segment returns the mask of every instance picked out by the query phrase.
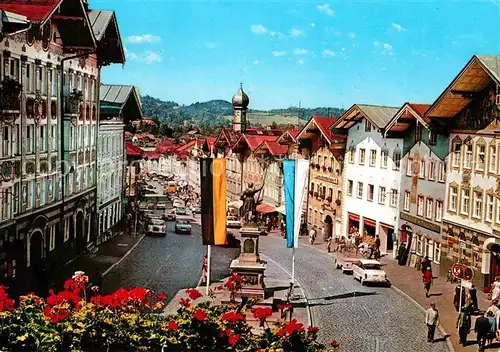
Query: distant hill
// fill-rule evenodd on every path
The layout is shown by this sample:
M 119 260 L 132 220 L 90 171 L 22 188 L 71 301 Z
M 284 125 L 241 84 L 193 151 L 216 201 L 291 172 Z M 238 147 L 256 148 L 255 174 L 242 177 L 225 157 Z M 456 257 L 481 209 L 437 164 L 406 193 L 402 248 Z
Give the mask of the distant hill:
M 170 126 L 175 125 L 191 125 L 203 128 L 211 129 L 224 126 L 229 126 L 233 114 L 232 103 L 224 100 L 213 100 L 205 102 L 198 102 L 188 105 L 181 105 L 172 101 L 163 101 L 159 99 L 148 96 L 142 96 L 143 112 L 144 116 L 156 118 L 161 122 Z M 344 110 L 337 108 L 318 107 L 313 109 L 309 108 L 303 108 L 299 110 L 297 107 L 291 107 L 284 109 L 274 109 L 267 111 L 250 109 L 248 115 L 249 122 L 253 125 L 271 125 L 273 122 L 277 124 L 296 124 L 298 120 L 301 124 L 309 119 L 311 115 L 324 116 L 328 116 L 328 112 L 332 116 L 340 116 Z

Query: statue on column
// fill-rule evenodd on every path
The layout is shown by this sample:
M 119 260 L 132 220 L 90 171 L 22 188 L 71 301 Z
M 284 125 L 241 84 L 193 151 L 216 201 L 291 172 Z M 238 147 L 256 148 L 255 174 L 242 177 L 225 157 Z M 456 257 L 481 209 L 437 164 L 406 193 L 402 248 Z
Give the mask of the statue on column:
M 254 222 L 254 215 L 256 211 L 256 207 L 258 203 L 257 203 L 255 199 L 255 195 L 264 187 L 262 185 L 259 189 L 255 189 L 253 183 L 249 183 L 247 189 L 242 193 L 241 198 L 243 202 L 242 209 L 242 216 L 244 220 L 244 223 Z

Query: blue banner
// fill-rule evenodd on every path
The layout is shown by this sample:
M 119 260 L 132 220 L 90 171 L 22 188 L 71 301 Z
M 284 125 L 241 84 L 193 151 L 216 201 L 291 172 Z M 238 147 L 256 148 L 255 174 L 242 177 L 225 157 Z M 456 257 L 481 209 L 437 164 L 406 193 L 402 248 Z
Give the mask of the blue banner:
M 285 159 L 283 162 L 284 184 L 285 202 L 286 224 L 286 230 L 287 248 L 293 248 L 295 244 L 294 243 L 294 215 L 295 193 L 295 168 L 296 170 L 295 160 L 289 159 Z M 300 222 L 300 219 L 297 220 Z

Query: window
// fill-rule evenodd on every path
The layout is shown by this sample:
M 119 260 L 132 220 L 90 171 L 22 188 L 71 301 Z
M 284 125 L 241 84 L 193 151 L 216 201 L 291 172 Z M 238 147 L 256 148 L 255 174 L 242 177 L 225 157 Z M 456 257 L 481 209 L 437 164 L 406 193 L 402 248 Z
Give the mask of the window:
M 429 130 L 429 145 L 436 145 L 437 143 L 437 134 L 431 130 Z
M 461 150 L 461 143 L 459 142 L 454 142 L 453 145 L 453 149 L 452 166 L 454 167 L 458 167 L 460 166 Z
M 473 217 L 480 219 L 482 218 L 482 193 L 480 192 L 473 192 L 474 200 L 473 206 L 474 204 L 473 213 Z
M 358 182 L 357 187 L 357 196 L 358 198 L 362 198 L 363 196 L 363 184 L 362 182 Z
M 381 153 L 381 168 L 387 168 L 388 160 L 388 151 L 386 150 L 382 150 Z
M 473 151 L 473 147 L 472 142 L 468 142 L 465 146 L 465 153 L 464 168 L 469 169 L 473 168 L 472 167 Z
M 51 131 L 52 145 L 51 147 L 52 151 L 56 151 L 57 149 L 57 126 L 53 125 L 51 127 Z
M 489 168 L 488 168 L 490 173 L 494 173 L 496 172 L 497 162 L 497 149 L 496 145 L 490 145 L 489 148 Z
M 434 242 L 434 254 L 433 259 L 435 263 L 439 263 L 440 262 L 441 250 L 441 244 L 437 242 Z
M 379 187 L 379 191 L 378 200 L 379 204 L 385 205 L 386 199 L 386 188 L 382 186 Z
M 370 153 L 370 164 L 368 165 L 372 166 L 376 166 L 377 150 L 371 150 Z
M 395 207 L 397 206 L 398 192 L 396 189 L 391 189 L 391 193 L 390 204 L 391 207 Z
M 417 235 L 416 238 L 416 254 L 421 256 L 422 255 L 423 247 L 423 239 L 422 237 Z
M 453 186 L 450 186 L 450 203 L 448 206 L 448 210 L 456 212 L 457 210 L 457 205 L 458 191 L 457 187 Z
M 46 93 L 46 80 L 45 76 L 46 72 L 45 68 L 42 66 L 41 65 L 38 69 L 37 86 L 37 90 L 39 90 L 44 96 Z
M 40 148 L 41 152 L 46 152 L 47 150 L 47 140 L 46 131 L 46 127 L 45 125 L 41 125 L 39 128 L 40 138 Z
M 369 201 L 373 201 L 374 191 L 374 185 L 368 184 L 367 196 L 367 200 Z
M 494 199 L 493 195 L 488 194 L 486 197 L 486 218 L 485 220 L 489 222 L 492 222 L 493 218 L 494 208 Z
M 46 178 L 42 178 L 40 181 L 40 192 L 39 196 L 40 201 L 40 205 L 44 205 L 46 201 L 46 192 L 47 194 L 46 187 L 46 183 L 47 179 Z
M 437 222 L 441 222 L 442 220 L 443 206 L 443 202 L 438 200 L 436 200 L 435 209 L 435 221 Z
M 393 153 L 393 162 L 394 164 L 393 169 L 396 170 L 400 170 L 400 169 L 401 151 L 397 150 L 396 149 Z
M 28 63 L 27 62 L 25 72 L 26 74 L 25 87 L 28 93 L 29 92 L 33 92 L 33 79 L 34 77 L 33 68 L 32 64 Z
M 11 135 L 10 137 L 11 131 L 10 126 L 5 126 L 5 124 L 3 128 L 2 139 L 2 156 L 5 157 L 9 157 L 11 154 Z
M 22 153 L 21 150 L 21 144 L 22 146 L 21 139 L 21 135 L 20 130 L 21 132 L 21 128 L 20 124 L 16 124 L 14 127 L 13 143 L 13 147 L 15 155 L 19 155 Z
M 407 161 L 406 175 L 408 176 L 412 176 L 413 172 L 413 158 L 408 158 Z
M 35 147 L 34 149 L 35 143 L 35 138 L 36 140 L 35 133 L 35 126 L 33 125 L 27 125 L 26 144 L 27 152 L 30 153 L 34 153 L 35 151 Z
M 430 160 L 429 162 L 428 175 L 428 179 L 430 180 L 434 180 L 435 178 L 435 164 L 434 160 Z
M 441 182 L 445 182 L 446 178 L 446 164 L 445 162 L 441 162 L 439 163 L 438 176 L 438 181 Z
M 422 196 L 418 196 L 417 201 L 417 215 L 419 216 L 423 216 L 424 214 L 424 197 Z
M 497 198 L 496 201 L 497 205 L 497 209 L 496 222 L 498 224 L 500 224 L 500 198 Z
M 425 178 L 425 168 L 426 164 L 425 160 L 420 160 L 419 167 L 420 165 L 419 170 L 419 178 Z
M 433 199 L 429 198 L 428 198 L 426 200 L 426 218 L 428 219 L 432 219 L 433 215 L 433 203 L 434 205 Z
M 70 218 L 68 217 L 67 216 L 64 220 L 64 242 L 65 242 L 69 239 L 70 225 Z
M 468 189 L 462 189 L 461 198 L 461 213 L 465 215 L 468 215 L 469 211 L 470 201 L 470 190 Z
M 364 165 L 365 163 L 365 149 L 363 148 L 361 148 L 360 151 L 359 163 L 360 165 Z
M 351 148 L 349 151 L 349 161 L 352 165 L 355 161 L 355 156 L 356 150 L 355 148 Z
M 418 142 L 420 142 L 422 139 L 422 125 L 417 122 L 415 130 L 415 143 Z
M 352 196 L 353 190 L 353 182 L 352 180 L 348 180 L 348 187 L 347 192 L 348 196 Z
M 370 122 L 371 121 L 365 120 L 365 132 L 371 132 L 372 126 Z
M 19 60 L 17 59 L 11 58 L 9 64 L 10 69 L 10 73 L 9 76 L 14 79 L 18 81 L 19 81 L 20 75 L 20 69 Z
M 54 224 L 50 226 L 49 235 L 49 251 L 51 251 L 55 249 L 56 237 L 56 224 Z
M 410 211 L 411 194 L 410 191 L 405 191 L 404 194 L 404 204 L 403 204 L 405 212 L 406 211 Z
M 476 165 L 476 170 L 479 171 L 484 171 L 485 167 L 486 150 L 486 146 L 484 145 L 476 145 L 476 153 L 477 151 L 476 160 L 477 160 Z

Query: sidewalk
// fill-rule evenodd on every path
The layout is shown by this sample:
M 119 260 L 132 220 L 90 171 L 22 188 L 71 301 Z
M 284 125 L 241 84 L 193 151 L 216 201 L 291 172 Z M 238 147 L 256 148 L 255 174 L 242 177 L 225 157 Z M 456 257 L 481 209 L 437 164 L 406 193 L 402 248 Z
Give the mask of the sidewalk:
M 79 270 L 83 271 L 88 275 L 91 282 L 99 286 L 101 285 L 100 275 L 104 276 L 122 260 L 124 256 L 132 250 L 143 239 L 144 235 L 139 233 L 135 236 L 132 233 L 124 232 L 117 235 L 99 246 L 96 253 L 87 254 L 68 263 L 61 269 L 61 274 L 58 276 L 59 280 L 56 284 L 59 289 L 63 285 L 65 280 L 73 275 L 74 272 Z
M 476 336 L 473 332 L 469 333 L 468 340 L 469 344 L 466 348 L 459 344 L 456 323 L 457 313 L 453 305 L 453 297 L 456 284 L 452 284 L 446 281 L 444 277 L 435 277 L 431 290 L 431 297 L 426 299 L 422 281 L 421 272 L 409 266 L 399 266 L 396 260 L 391 257 L 384 257 L 380 260 L 388 276 L 394 289 L 411 300 L 416 304 L 420 305 L 424 310 L 428 308 L 430 303 L 434 302 L 439 312 L 441 325 L 447 333 L 452 344 L 456 352 L 468 352 L 477 351 Z M 301 246 L 308 246 L 327 253 L 326 243 L 321 239 L 317 239 L 314 245 L 309 245 L 309 236 L 301 236 L 299 239 Z M 487 300 L 487 295 L 479 288 L 477 292 L 479 309 L 485 310 L 491 305 L 491 301 Z M 500 345 L 499 341 L 493 341 L 494 348 L 486 348 L 488 352 L 499 351 Z M 281 238 L 280 231 L 272 231 L 269 235 Z M 474 326 L 475 316 L 472 319 L 472 330 Z M 332 251 L 334 246 L 332 243 Z

